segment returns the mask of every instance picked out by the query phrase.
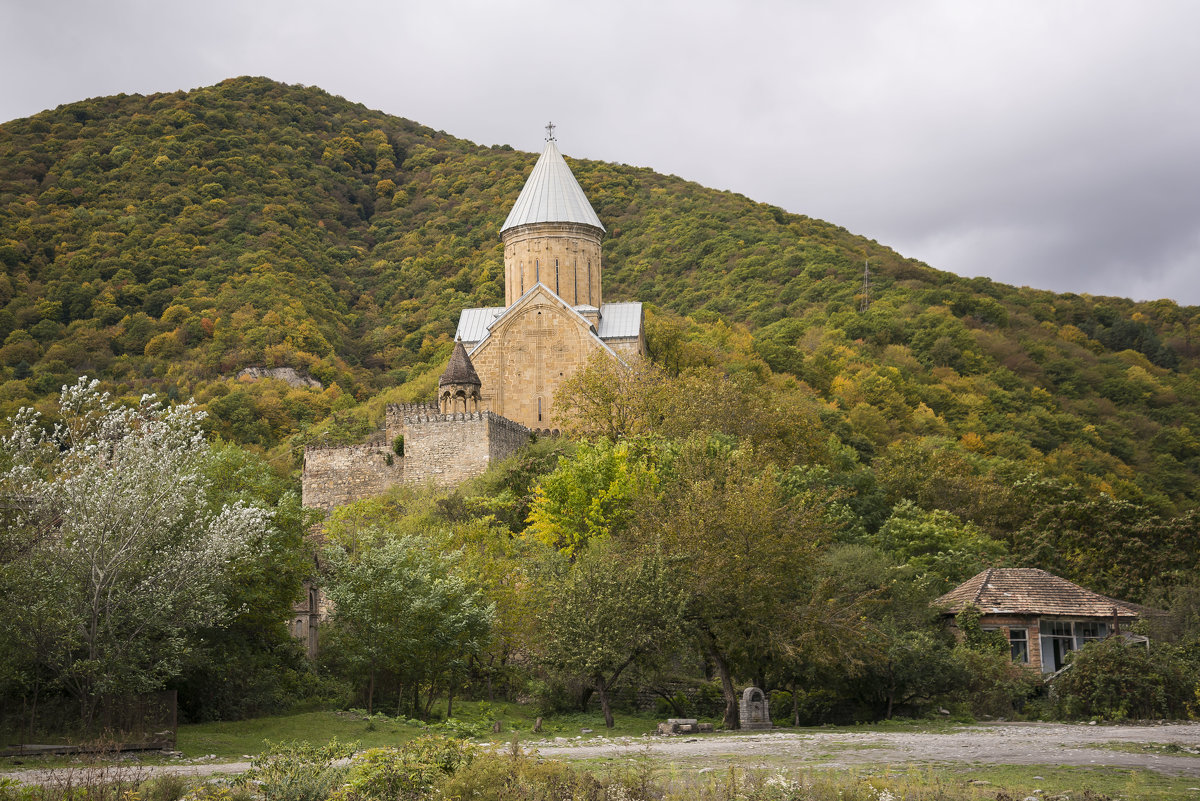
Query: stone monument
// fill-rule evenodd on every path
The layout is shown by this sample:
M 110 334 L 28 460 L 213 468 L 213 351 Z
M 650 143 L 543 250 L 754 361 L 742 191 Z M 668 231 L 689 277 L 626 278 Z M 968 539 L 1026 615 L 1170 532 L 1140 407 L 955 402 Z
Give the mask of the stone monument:
M 739 706 L 739 718 L 740 728 L 749 730 L 760 729 L 771 729 L 772 725 L 769 710 L 769 702 L 762 690 L 756 687 L 749 687 L 744 690 Z

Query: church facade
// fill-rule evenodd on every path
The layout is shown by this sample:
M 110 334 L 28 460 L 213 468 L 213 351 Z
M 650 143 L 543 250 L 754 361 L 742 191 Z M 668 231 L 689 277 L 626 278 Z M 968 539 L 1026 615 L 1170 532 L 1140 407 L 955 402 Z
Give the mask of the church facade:
M 388 405 L 383 426 L 365 443 L 356 445 L 308 446 L 305 451 L 301 493 L 304 506 L 327 510 L 382 493 L 396 484 L 455 485 L 486 470 L 489 464 L 514 453 L 535 432 L 555 432 L 555 395 L 560 386 L 597 353 L 622 361 L 645 354 L 642 304 L 603 302 L 600 240 L 606 231 L 551 137 L 501 229 L 505 255 L 505 306 L 462 310 L 457 328 L 455 347 L 433 403 Z

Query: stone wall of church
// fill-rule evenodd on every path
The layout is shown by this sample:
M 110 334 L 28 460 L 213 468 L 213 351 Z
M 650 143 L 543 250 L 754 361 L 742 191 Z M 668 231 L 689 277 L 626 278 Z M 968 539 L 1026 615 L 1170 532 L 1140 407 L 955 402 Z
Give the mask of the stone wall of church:
M 555 394 L 563 382 L 576 373 L 601 346 L 577 314 L 545 296 L 534 295 L 515 311 L 511 311 L 478 349 L 470 355 L 482 385 L 482 407 L 534 430 L 551 430 L 561 426 L 554 405 Z
M 590 226 L 571 223 L 548 223 L 518 226 L 503 233 L 504 246 L 506 306 L 510 306 L 539 281 L 557 294 L 571 306 L 584 305 L 601 306 L 601 254 L 600 231 Z
M 302 505 L 329 511 L 338 506 L 383 493 L 390 487 L 405 481 L 405 460 L 396 456 L 389 445 L 378 440 L 368 444 L 345 446 L 308 446 L 305 450 L 302 478 Z

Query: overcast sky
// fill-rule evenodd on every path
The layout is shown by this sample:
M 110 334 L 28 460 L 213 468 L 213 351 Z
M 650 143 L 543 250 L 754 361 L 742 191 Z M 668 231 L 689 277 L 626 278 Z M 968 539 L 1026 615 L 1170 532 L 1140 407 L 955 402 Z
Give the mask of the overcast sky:
M 0 121 L 94 96 L 189 89 L 245 74 L 310 85 L 482 144 L 540 150 L 546 121 L 554 120 L 560 149 L 569 156 L 645 166 L 836 223 L 940 269 L 1054 290 L 1200 303 L 1200 3 L 1188 0 L 946 2 L 638 0 L 632 2 L 396 0 L 321 2 L 298 0 L 0 0 Z

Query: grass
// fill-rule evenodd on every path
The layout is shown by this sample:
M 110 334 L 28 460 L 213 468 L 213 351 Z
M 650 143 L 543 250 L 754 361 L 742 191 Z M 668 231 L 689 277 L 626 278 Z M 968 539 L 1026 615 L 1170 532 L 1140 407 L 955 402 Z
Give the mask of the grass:
M 541 734 L 533 731 L 538 715 L 530 706 L 507 703 L 456 702 L 454 708 L 456 725 L 444 722 L 426 725 L 378 715 L 368 718 L 360 712 L 320 711 L 250 720 L 183 725 L 179 727 L 177 748 L 189 759 L 210 754 L 221 760 L 236 760 L 259 753 L 267 742 L 301 740 L 323 742 L 335 737 L 342 742 L 358 742 L 361 748 L 399 745 L 424 733 L 435 732 L 493 742 L 529 742 L 556 738 L 635 737 L 655 730 L 659 718 L 648 715 L 616 715 L 614 730 L 605 729 L 602 716 L 585 714 L 559 715 L 544 721 Z M 499 734 L 492 731 L 493 721 L 502 724 Z M 434 710 L 435 716 L 446 713 L 444 707 Z M 584 736 L 583 729 L 592 729 Z

